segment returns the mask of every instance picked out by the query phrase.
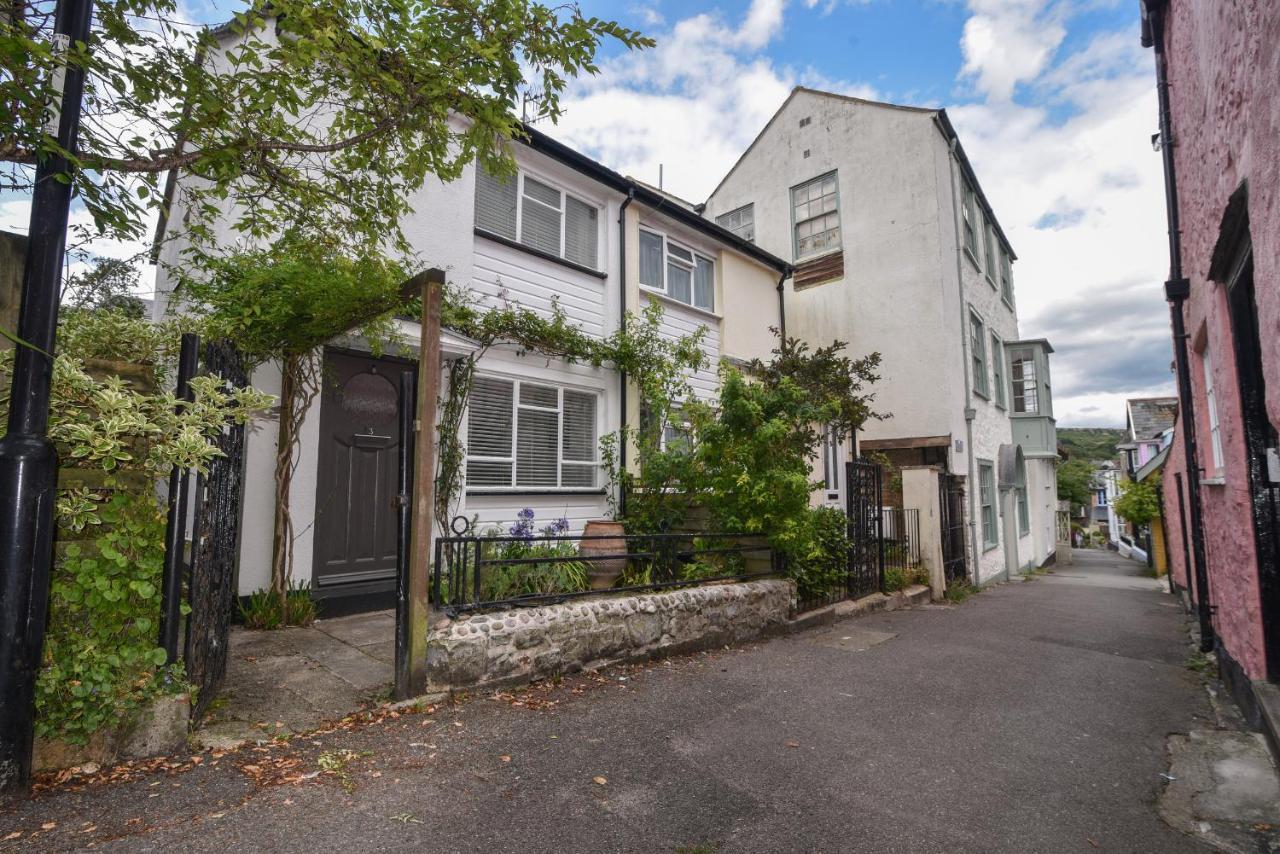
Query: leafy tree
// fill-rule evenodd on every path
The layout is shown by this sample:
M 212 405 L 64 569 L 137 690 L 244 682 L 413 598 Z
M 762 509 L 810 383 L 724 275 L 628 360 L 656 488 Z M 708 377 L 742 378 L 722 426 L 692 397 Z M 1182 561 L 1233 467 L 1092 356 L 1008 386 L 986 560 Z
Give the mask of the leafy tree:
M 70 276 L 63 288 L 62 300 L 65 305 L 78 308 L 114 309 L 136 319 L 141 319 L 145 312 L 144 303 L 134 295 L 139 283 L 137 268 L 130 261 L 105 257 L 95 257 L 89 270 Z
M 1094 472 L 1094 467 L 1083 460 L 1077 459 L 1071 459 L 1059 464 L 1057 471 L 1057 485 L 1059 498 L 1068 502 L 1073 505 L 1089 505 L 1092 490 L 1092 483 Z
M 458 0 L 430 4 L 412 0 L 256 0 L 222 28 L 195 27 L 182 20 L 176 0 L 99 0 L 89 44 L 73 44 L 62 59 L 52 46 L 53 3 L 48 0 L 14 0 L 0 17 L 0 191 L 31 191 L 35 163 L 55 152 L 56 143 L 42 128 L 57 69 L 64 62 L 86 71 L 85 107 L 71 182 L 99 232 L 121 240 L 142 238 L 149 210 L 170 206 L 159 179 L 174 169 L 195 179 L 182 182 L 190 235 L 197 244 L 210 241 L 212 220 L 232 210 L 236 230 L 256 238 L 277 234 L 287 227 L 308 229 L 363 243 L 395 242 L 413 192 L 430 176 L 451 180 L 474 158 L 500 171 L 511 167 L 499 143 L 520 135 L 522 126 L 510 111 L 522 94 L 535 94 L 539 118 L 557 119 L 561 112 L 559 97 L 571 76 L 596 73 L 595 56 L 606 40 L 636 49 L 654 42 L 614 22 L 584 16 L 575 3 L 550 6 L 531 0 Z
M 1140 527 L 1148 524 L 1160 515 L 1160 501 L 1156 490 L 1149 481 L 1131 481 L 1121 484 L 1120 495 L 1115 502 L 1116 513 L 1126 520 Z

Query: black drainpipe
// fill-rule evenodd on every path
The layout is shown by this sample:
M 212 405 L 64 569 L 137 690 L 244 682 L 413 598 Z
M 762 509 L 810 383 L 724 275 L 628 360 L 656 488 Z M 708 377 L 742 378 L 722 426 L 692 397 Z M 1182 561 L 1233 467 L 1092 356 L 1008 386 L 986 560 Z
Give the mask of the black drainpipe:
M 627 307 L 626 303 L 627 293 L 626 269 L 627 265 L 626 240 L 626 223 L 625 216 L 627 208 L 634 201 L 635 189 L 631 187 L 620 207 L 619 216 L 620 305 L 619 316 L 619 331 L 625 331 Z M 620 424 L 625 427 L 627 420 L 627 412 L 628 396 L 627 391 L 628 381 L 626 371 L 620 371 L 620 405 L 621 409 Z M 620 432 L 619 453 L 619 475 L 626 471 L 627 459 L 626 436 L 625 430 Z M 626 516 L 626 491 L 619 483 L 617 503 L 619 516 Z
M 792 274 L 792 269 L 789 265 L 782 273 L 777 284 L 779 319 L 779 333 L 782 345 L 786 345 L 786 338 L 785 307 L 784 296 L 784 283 Z
M 1172 128 L 1165 48 L 1165 12 L 1163 0 L 1143 0 L 1143 46 L 1154 46 L 1159 112 L 1160 138 L 1165 182 L 1170 261 L 1170 276 L 1164 288 L 1170 309 L 1180 410 L 1179 425 L 1183 440 L 1187 476 L 1186 483 L 1190 507 L 1192 547 L 1201 652 L 1211 652 L 1215 645 L 1203 534 L 1203 523 L 1194 408 L 1190 375 L 1184 313 L 1184 304 L 1190 292 L 1190 282 L 1183 274 L 1174 148 L 1176 143 Z

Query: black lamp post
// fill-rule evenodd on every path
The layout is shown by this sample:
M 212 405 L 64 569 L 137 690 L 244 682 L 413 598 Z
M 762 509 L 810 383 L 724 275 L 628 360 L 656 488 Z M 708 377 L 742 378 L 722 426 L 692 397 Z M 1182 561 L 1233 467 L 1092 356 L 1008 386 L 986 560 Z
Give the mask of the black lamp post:
M 57 461 L 55 451 L 46 437 L 61 276 L 71 193 L 71 166 L 66 155 L 44 156 L 36 166 L 18 333 L 24 343 L 17 346 L 6 435 L 0 439 L 0 791 L 25 789 L 29 782 L 34 731 L 34 688 L 42 654 L 51 570 Z M 75 154 L 85 77 L 83 67 L 67 61 L 55 74 L 55 98 L 46 130 L 63 151 Z M 92 15 L 92 0 L 59 0 L 55 21 L 53 50 L 65 58 L 75 44 L 87 45 Z

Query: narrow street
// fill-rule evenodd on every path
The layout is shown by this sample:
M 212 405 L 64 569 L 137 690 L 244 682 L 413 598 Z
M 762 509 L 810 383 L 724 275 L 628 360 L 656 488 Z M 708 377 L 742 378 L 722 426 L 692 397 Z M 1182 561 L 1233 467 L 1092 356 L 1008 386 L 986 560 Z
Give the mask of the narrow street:
M 199 767 L 72 791 L 47 792 L 0 812 L 0 838 L 22 830 L 9 846 L 144 851 L 497 851 L 776 852 L 780 851 L 1171 852 L 1204 850 L 1160 821 L 1153 806 L 1166 768 L 1166 734 L 1204 726 L 1209 705 L 1186 661 L 1185 621 L 1179 606 L 1133 563 L 1104 552 L 1077 553 L 1075 564 L 1028 582 L 996 586 L 962 604 L 880 614 L 747 647 L 567 680 L 514 695 L 484 697 L 272 748 L 207 758 Z

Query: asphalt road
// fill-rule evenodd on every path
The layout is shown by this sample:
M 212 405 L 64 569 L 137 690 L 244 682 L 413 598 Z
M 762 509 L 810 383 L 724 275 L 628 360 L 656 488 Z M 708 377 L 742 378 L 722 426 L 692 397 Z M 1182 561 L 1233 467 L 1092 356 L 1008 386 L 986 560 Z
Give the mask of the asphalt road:
M 1210 710 L 1188 669 L 1182 611 L 1130 562 L 1096 553 L 1031 582 L 997 586 L 960 605 L 881 614 L 743 648 L 577 678 L 514 695 L 481 696 L 462 703 L 313 737 L 268 750 L 242 751 L 117 783 L 48 791 L 0 811 L 1 847 L 146 851 L 271 851 L 690 852 L 1175 852 L 1204 850 L 1159 821 L 1153 806 L 1162 781 L 1166 734 L 1203 726 Z

